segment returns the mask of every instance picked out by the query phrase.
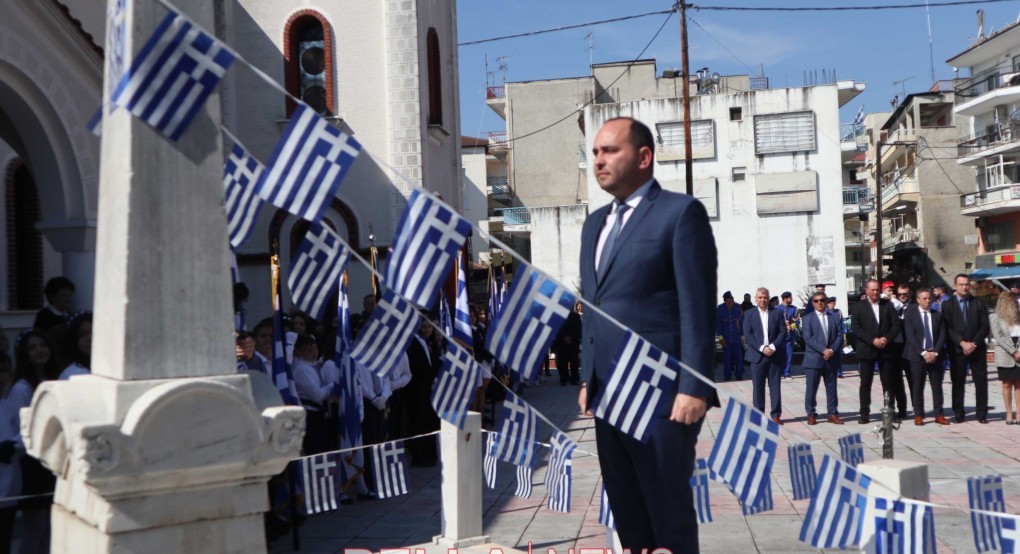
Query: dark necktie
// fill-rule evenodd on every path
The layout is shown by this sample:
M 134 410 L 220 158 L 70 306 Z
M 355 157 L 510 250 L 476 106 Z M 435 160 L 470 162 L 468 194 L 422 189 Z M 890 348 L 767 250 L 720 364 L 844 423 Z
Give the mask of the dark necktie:
M 969 301 L 966 299 L 960 299 L 960 305 L 965 326 L 969 326 L 968 319 L 968 311 Z
M 933 337 L 930 322 L 930 313 L 926 311 L 927 312 L 923 312 L 924 338 L 924 343 L 923 347 L 925 351 L 930 351 L 933 346 Z
M 825 342 L 827 348 L 829 340 L 828 326 L 828 322 L 826 314 L 822 313 L 821 315 L 823 332 Z
M 624 214 L 631 207 L 624 203 L 622 204 L 616 204 L 614 224 L 603 246 L 597 272 L 600 279 L 603 277 L 608 266 L 608 262 L 623 225 Z

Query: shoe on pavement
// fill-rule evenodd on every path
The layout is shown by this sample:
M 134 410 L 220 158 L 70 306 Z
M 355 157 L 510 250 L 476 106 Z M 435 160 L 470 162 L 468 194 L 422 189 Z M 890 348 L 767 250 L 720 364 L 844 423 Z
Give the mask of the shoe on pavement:
M 922 426 L 923 424 L 923 417 L 921 416 L 915 416 L 914 418 L 914 422 L 915 426 Z
M 866 424 L 870 422 L 870 416 L 867 414 L 861 414 L 859 418 L 859 423 L 862 424 Z
M 833 414 L 829 415 L 827 419 L 828 423 L 836 424 L 839 425 L 843 425 L 844 423 L 837 414 Z
M 816 415 L 809 415 L 807 419 L 807 425 L 811 425 L 812 426 L 817 424 L 817 420 Z
M 948 425 L 950 424 L 948 420 L 946 419 L 944 415 L 940 415 L 935 417 L 935 423 L 939 424 L 940 425 Z
M 782 420 L 781 422 L 780 416 L 772 416 L 772 421 L 779 425 L 783 425 Z

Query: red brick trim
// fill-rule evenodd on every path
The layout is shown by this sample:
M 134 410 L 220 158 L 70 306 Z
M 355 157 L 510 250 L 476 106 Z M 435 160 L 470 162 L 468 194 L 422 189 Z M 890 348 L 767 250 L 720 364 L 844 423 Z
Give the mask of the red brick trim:
M 284 26 L 283 43 L 283 48 L 285 67 L 285 88 L 293 96 L 300 97 L 300 86 L 297 45 L 294 35 L 294 30 L 299 23 L 308 18 L 314 18 L 322 25 L 324 33 L 325 66 L 326 72 L 326 99 L 327 115 L 334 115 L 336 111 L 335 94 L 335 69 L 333 35 L 332 27 L 326 18 L 316 10 L 304 9 L 293 13 Z M 293 99 L 286 98 L 286 113 L 288 117 L 292 114 L 297 105 Z

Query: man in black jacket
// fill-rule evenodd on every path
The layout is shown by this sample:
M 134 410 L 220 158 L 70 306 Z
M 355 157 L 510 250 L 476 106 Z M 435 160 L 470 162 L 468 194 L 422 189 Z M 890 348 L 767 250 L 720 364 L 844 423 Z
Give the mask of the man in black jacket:
M 860 414 L 859 423 L 864 424 L 870 422 L 870 412 L 871 396 L 874 373 L 872 368 L 877 361 L 884 393 L 897 394 L 896 383 L 902 388 L 902 379 L 894 379 L 892 367 L 894 351 L 891 345 L 893 339 L 900 333 L 900 321 L 895 309 L 889 300 L 880 298 L 880 284 L 876 279 L 866 281 L 865 300 L 857 303 L 852 310 L 852 329 L 856 339 L 856 355 L 860 365 Z
M 979 423 L 987 423 L 988 401 L 986 341 L 990 329 L 988 309 L 982 299 L 970 295 L 970 278 L 964 274 L 958 274 L 954 280 L 954 295 L 940 306 L 946 320 L 949 339 L 950 374 L 952 385 L 952 406 L 957 424 L 965 420 L 964 397 L 967 365 L 969 365 L 975 388 L 976 403 L 975 412 Z
M 940 354 L 944 349 L 946 338 L 946 327 L 943 313 L 932 309 L 932 293 L 926 288 L 919 288 L 916 293 L 917 304 L 912 304 L 905 310 L 903 318 L 903 333 L 905 340 L 903 358 L 909 362 L 909 370 L 912 374 L 911 389 L 915 425 L 923 425 L 924 413 L 924 391 L 926 378 L 931 384 L 935 422 L 941 425 L 949 424 L 943 414 L 943 398 L 942 387 L 944 371 Z

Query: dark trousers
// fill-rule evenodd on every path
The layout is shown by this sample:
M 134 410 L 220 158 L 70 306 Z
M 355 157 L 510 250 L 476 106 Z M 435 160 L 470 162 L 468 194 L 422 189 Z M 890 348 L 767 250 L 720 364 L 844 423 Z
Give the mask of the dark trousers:
M 807 415 L 813 415 L 817 416 L 816 405 L 817 393 L 820 383 L 824 381 L 826 392 L 826 408 L 829 415 L 838 415 L 837 376 L 836 378 L 837 369 L 834 367 L 825 367 L 821 368 L 805 368 L 806 380 L 806 386 L 805 409 Z
M 369 402 L 364 402 L 364 417 L 362 423 L 362 433 L 363 445 L 367 446 L 384 442 L 387 440 L 387 425 L 385 412 L 379 410 Z M 375 490 L 371 449 L 364 449 L 364 475 L 366 485 L 371 489 Z
M 11 543 L 17 508 L 13 506 L 0 509 L 0 554 L 9 554 L 11 551 Z
M 931 386 L 933 399 L 933 416 L 943 416 L 943 394 L 942 387 L 944 372 L 941 356 L 934 363 L 930 364 L 922 362 L 910 362 L 910 372 L 912 376 L 911 389 L 914 417 L 923 417 L 925 412 L 924 397 L 924 392 L 926 377 Z
M 907 391 L 911 390 L 909 386 L 911 378 L 907 377 L 908 386 L 904 387 L 904 373 L 909 374 L 909 367 L 906 361 L 901 358 L 904 347 L 904 343 L 891 342 L 887 347 L 890 351 L 891 359 L 888 360 L 886 374 L 880 374 L 884 391 L 888 391 L 892 402 L 891 409 L 903 418 L 907 412 Z
M 621 432 L 600 419 L 596 419 L 596 437 L 603 480 L 622 547 L 634 553 L 649 552 L 657 548 L 669 549 L 672 554 L 698 553 L 699 549 L 697 519 L 693 501 L 693 490 L 689 484 L 696 455 L 695 449 L 698 436 L 703 420 L 689 426 L 660 418 L 653 427 L 648 442 L 643 443 Z
M 771 410 L 770 416 L 781 416 L 782 412 L 780 387 L 783 374 L 784 361 L 778 353 L 770 357 L 763 357 L 761 361 L 751 364 L 751 376 L 753 388 L 753 405 L 757 409 L 765 413 L 765 385 L 768 384 Z
M 556 351 L 556 362 L 560 384 L 568 384 L 566 383 L 578 384 L 580 380 L 579 375 L 579 353 L 574 349 L 562 349 Z
M 985 348 L 978 348 L 969 356 L 965 356 L 961 353 L 951 352 L 950 357 L 950 374 L 952 385 L 952 408 L 956 416 L 961 417 L 965 414 L 964 401 L 967 365 L 971 370 L 971 377 L 974 383 L 976 400 L 975 413 L 977 417 L 982 419 L 987 417 L 988 407 L 987 362 Z
M 329 450 L 327 439 L 326 421 L 323 412 L 318 410 L 311 410 L 306 407 L 306 428 L 302 447 L 303 455 L 308 456 L 318 454 L 325 452 Z
M 739 336 L 734 340 L 727 339 L 727 343 L 723 350 L 724 374 L 724 379 L 730 379 L 735 376 L 738 379 L 743 379 L 743 361 L 744 353 L 740 338 Z

